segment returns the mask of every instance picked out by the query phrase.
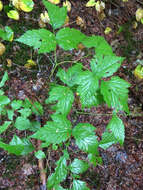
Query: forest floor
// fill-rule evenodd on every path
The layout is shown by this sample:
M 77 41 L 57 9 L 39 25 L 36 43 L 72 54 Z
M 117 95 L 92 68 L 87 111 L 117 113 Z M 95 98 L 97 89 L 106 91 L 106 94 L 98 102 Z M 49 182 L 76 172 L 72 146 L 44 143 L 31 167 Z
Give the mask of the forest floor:
M 134 76 L 133 72 L 137 65 L 139 60 L 143 60 L 143 25 L 139 23 L 136 29 L 133 28 L 133 21 L 135 21 L 135 13 L 138 7 L 143 7 L 143 2 L 140 0 L 132 0 L 124 3 L 120 0 L 113 0 L 106 1 L 105 17 L 101 22 L 94 7 L 89 8 L 85 6 L 87 1 L 79 0 L 78 1 L 70 0 L 72 7 L 71 11 L 68 13 L 69 17 L 69 26 L 80 30 L 87 35 L 97 35 L 104 36 L 117 55 L 125 57 L 125 59 L 121 67 L 116 74 L 127 81 L 131 84 L 129 91 L 129 102 L 130 115 L 121 114 L 120 116 L 124 123 L 125 127 L 125 141 L 123 147 L 118 144 L 112 146 L 106 150 L 100 149 L 99 151 L 103 161 L 103 165 L 99 165 L 94 168 L 91 168 L 80 177 L 88 183 L 91 190 L 143 190 L 143 81 L 138 81 Z M 7 49 L 5 54 L 0 57 L 0 79 L 6 69 L 8 71 L 9 77 L 7 92 L 8 96 L 13 99 L 13 97 L 20 98 L 25 95 L 31 98 L 38 96 L 39 100 L 45 100 L 47 97 L 48 86 L 46 82 L 52 67 L 49 63 L 47 55 L 37 55 L 34 50 L 24 45 L 14 42 L 12 43 L 4 42 Z M 0 148 L 0 190 L 39 190 L 39 173 L 36 158 L 31 154 L 28 156 L 19 157 L 12 155 L 10 155 Z M 35 0 L 35 6 L 33 11 L 29 13 L 21 13 L 20 21 L 14 21 L 8 18 L 5 14 L 1 12 L 0 17 L 0 25 L 5 26 L 9 26 L 15 31 L 15 39 L 29 29 L 33 28 L 38 29 L 39 27 L 38 22 L 39 16 L 44 8 L 41 3 Z M 88 122 L 94 125 L 97 129 L 96 133 L 100 139 L 100 137 L 110 119 L 111 110 L 105 105 L 93 109 L 87 110 L 88 114 L 78 113 L 78 121 L 83 122 Z M 63 57 L 75 59 L 80 55 L 84 54 L 84 50 L 83 51 L 75 50 L 77 51 L 63 53 L 59 52 L 59 56 Z M 33 69 L 26 69 L 24 66 L 28 59 L 36 60 L 37 66 Z M 84 25 L 82 26 L 77 25 L 76 20 L 79 15 L 84 21 Z M 54 151 L 51 155 L 53 161 L 58 159 L 58 152 Z M 33 91 L 33 86 L 39 85 L 40 91 L 40 95 Z M 107 35 L 105 35 L 104 31 L 106 27 L 112 28 L 112 31 Z M 85 155 L 78 155 L 78 152 L 75 151 L 73 146 L 73 156 L 81 157 Z M 7 59 L 12 60 L 12 65 L 8 67 Z M 9 131 L 8 138 L 11 139 L 14 133 Z M 89 63 L 88 59 L 81 60 L 86 64 Z M 48 117 L 48 113 L 44 116 L 43 120 Z

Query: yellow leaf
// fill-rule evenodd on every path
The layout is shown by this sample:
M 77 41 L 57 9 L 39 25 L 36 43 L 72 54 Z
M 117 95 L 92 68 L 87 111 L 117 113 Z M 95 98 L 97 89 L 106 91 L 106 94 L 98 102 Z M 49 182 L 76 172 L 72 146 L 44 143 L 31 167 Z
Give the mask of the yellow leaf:
M 76 24 L 82 27 L 85 27 L 85 23 L 83 19 L 79 16 L 78 16 L 76 20 Z
M 139 65 L 135 68 L 134 73 L 135 77 L 139 80 L 142 80 L 143 78 L 143 66 L 141 65 Z
M 71 3 L 70 2 L 66 0 L 67 1 L 63 2 L 63 6 L 66 7 L 67 7 L 67 11 L 70 12 L 71 10 Z
M 138 24 L 135 20 L 132 24 L 132 28 L 135 29 L 137 28 Z
M 0 10 L 1 12 L 3 8 L 3 4 L 1 0 L 0 2 Z
M 46 24 L 40 19 L 38 22 L 38 23 L 41 29 L 42 28 L 46 27 Z
M 96 2 L 95 4 L 95 0 L 90 0 L 86 3 L 86 7 L 91 7 L 95 6 Z
M 102 21 L 106 16 L 103 10 L 102 12 L 98 14 L 99 20 Z
M 5 44 L 0 43 L 0 56 L 3 55 L 6 49 L 4 45 Z
M 12 0 L 12 5 L 18 9 L 19 11 L 20 9 L 20 0 Z
M 10 59 L 6 59 L 7 63 L 7 67 L 11 67 L 12 65 L 12 60 Z
M 43 23 L 49 23 L 50 21 L 50 19 L 47 11 L 45 11 L 45 12 L 40 14 L 40 18 Z
M 105 34 L 109 34 L 112 30 L 110 27 L 106 27 L 106 28 L 104 32 Z
M 65 20 L 64 26 L 68 26 L 69 24 L 69 17 L 67 16 Z
M 97 1 L 95 5 L 96 11 L 100 13 L 101 12 L 105 9 L 105 3 L 101 1 Z
M 47 0 L 50 2 L 54 4 L 59 4 L 60 2 L 60 0 Z
M 136 20 L 139 21 L 143 18 L 143 9 L 139 8 L 138 10 L 137 8 L 136 15 Z
M 15 20 L 19 20 L 19 14 L 17 10 L 10 10 L 7 14 L 8 17 Z
M 29 12 L 32 11 L 33 7 L 34 7 L 34 3 L 33 0 L 20 0 L 20 9 L 25 12 Z
M 128 2 L 128 0 L 121 0 L 124 2 Z
M 24 66 L 25 68 L 30 69 L 33 67 L 37 66 L 36 65 L 35 61 L 34 61 L 30 59 L 28 60 L 27 61 L 27 62 Z

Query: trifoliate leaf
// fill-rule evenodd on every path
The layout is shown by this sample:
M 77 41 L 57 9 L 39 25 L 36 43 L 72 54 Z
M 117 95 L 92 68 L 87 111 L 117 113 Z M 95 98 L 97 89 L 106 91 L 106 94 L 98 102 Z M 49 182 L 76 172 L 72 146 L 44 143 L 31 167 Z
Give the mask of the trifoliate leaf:
M 44 127 L 40 128 L 36 133 L 31 136 L 31 138 L 34 138 L 42 140 L 48 142 L 56 144 L 58 144 L 62 142 L 64 142 L 70 137 L 71 133 L 71 124 L 69 120 L 67 120 L 65 116 L 61 115 L 52 115 L 52 120 L 54 121 L 48 121 Z
M 71 67 L 66 71 L 62 69 L 59 70 L 57 74 L 57 75 L 60 79 L 62 81 L 70 87 L 74 86 L 76 84 L 78 77 L 79 73 L 80 74 L 82 70 L 82 64 L 80 63 L 77 64 Z
M 5 72 L 0 83 L 0 88 L 4 86 L 6 81 L 8 80 L 8 74 L 6 70 Z
M 0 107 L 2 105 L 6 105 L 10 103 L 10 99 L 6 96 L 2 95 L 1 97 L 0 95 Z
M 122 110 L 127 112 L 128 113 L 129 113 L 128 104 L 127 102 L 128 98 L 128 89 L 126 88 L 130 87 L 130 84 L 124 80 L 116 76 L 114 77 L 112 77 L 111 80 L 107 81 L 101 81 L 101 92 L 104 98 L 104 99 L 108 106 L 113 108 L 117 110 L 116 111 Z
M 107 129 L 111 131 L 113 136 L 114 136 L 114 138 L 121 144 L 119 145 L 123 145 L 125 136 L 125 130 L 124 125 L 122 121 L 117 115 L 113 115 L 113 116 L 108 125 L 107 124 Z M 113 139 L 112 137 L 111 141 Z
M 69 157 L 70 156 L 66 153 L 64 153 L 64 155 L 60 158 L 56 164 L 57 166 L 54 173 L 48 178 L 47 186 L 48 188 L 49 189 L 55 186 L 61 184 L 59 183 L 66 179 L 67 173 L 67 168 L 68 170 L 67 165 L 67 163 L 66 162 Z
M 85 72 L 81 72 L 78 76 L 77 83 L 79 85 L 77 89 L 77 93 L 78 92 L 80 96 L 80 100 L 83 108 L 85 107 L 89 107 L 98 105 L 98 101 L 96 97 L 95 98 L 96 92 L 99 86 L 99 82 L 97 76 L 91 72 L 89 71 L 83 71 Z
M 56 105 L 56 113 L 60 113 L 64 115 L 66 115 L 70 112 L 74 98 L 73 92 L 67 87 L 58 85 L 58 86 L 52 88 L 50 92 L 49 93 L 49 97 L 46 101 L 46 103 L 52 103 L 56 101 L 58 101 L 58 103 Z
M 56 46 L 56 42 L 54 34 L 49 31 L 45 29 L 41 29 L 37 30 L 30 30 L 24 33 L 20 38 L 16 39 L 16 41 L 23 43 L 34 48 L 34 49 L 38 49 L 39 47 L 39 53 L 44 53 L 49 52 L 55 50 Z
M 46 157 L 45 153 L 41 150 L 40 150 L 36 152 L 35 153 L 35 157 L 38 159 L 42 159 Z
M 19 6 L 22 11 L 27 12 L 33 11 L 32 10 L 34 6 L 34 2 L 31 0 L 20 0 Z
M 86 3 L 86 7 L 91 7 L 95 6 L 96 2 L 95 4 L 95 0 L 90 0 Z
M 94 130 L 97 129 L 93 126 L 87 123 L 80 123 L 76 126 L 75 126 L 72 132 L 72 134 L 76 140 L 76 143 L 80 149 L 86 152 L 91 153 L 96 153 L 98 145 L 97 137 L 94 134 Z
M 19 20 L 19 14 L 17 10 L 10 10 L 7 14 L 8 17 L 15 20 Z
M 91 68 L 92 70 L 99 79 L 101 79 L 103 77 L 107 77 L 111 76 L 114 72 L 116 72 L 119 67 L 120 67 L 121 63 L 122 62 L 124 58 L 112 55 L 103 56 L 101 55 L 99 56 L 94 56 L 94 59 L 91 60 Z
M 113 144 L 117 143 L 117 139 L 115 137 L 113 133 L 108 132 L 104 132 L 102 136 L 102 139 L 99 143 L 99 147 L 103 148 L 105 150 L 111 146 Z
M 43 0 L 43 3 L 48 11 L 48 13 L 50 20 L 50 24 L 52 25 L 53 29 L 56 29 L 61 27 L 65 22 L 67 15 L 67 9 L 64 7 L 61 8 L 45 0 Z
M 3 125 L 0 126 L 0 134 L 7 130 L 7 129 L 11 123 L 11 121 L 5 121 Z
M 93 36 L 87 37 L 82 41 L 82 42 L 84 46 L 88 48 L 95 47 L 96 55 L 114 55 L 112 51 L 112 48 L 103 37 L 99 36 L 91 35 Z
M 14 136 L 10 143 L 9 142 L 9 146 L 21 146 L 19 145 L 23 146 L 23 151 L 19 154 L 22 155 L 26 155 L 34 150 L 34 148 L 31 142 L 26 138 L 20 139 L 18 136 L 14 135 Z
M 76 49 L 79 43 L 82 42 L 82 41 L 85 37 L 85 35 L 78 30 L 71 28 L 73 29 L 69 28 L 63 28 L 59 30 L 56 35 L 57 43 L 58 41 L 59 46 L 65 50 L 70 50 L 74 48 Z
M 71 163 L 70 168 L 71 172 L 75 174 L 79 174 L 85 172 L 88 168 L 89 166 L 87 162 L 80 160 L 75 158 L 73 162 Z
M 28 121 L 30 120 L 24 117 L 17 117 L 15 124 L 15 127 L 19 130 L 24 130 L 28 129 L 31 125 L 30 121 Z
M 72 190 L 90 190 L 86 185 L 86 183 L 80 180 L 73 180 L 73 185 Z

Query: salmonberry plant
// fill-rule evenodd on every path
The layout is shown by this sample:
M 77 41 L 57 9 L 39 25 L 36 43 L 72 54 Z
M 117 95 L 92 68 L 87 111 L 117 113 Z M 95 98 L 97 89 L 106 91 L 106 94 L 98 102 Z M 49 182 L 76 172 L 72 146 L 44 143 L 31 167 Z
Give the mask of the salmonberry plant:
M 32 103 L 27 99 L 23 100 L 15 100 L 11 101 L 4 93 L 2 89 L 8 77 L 7 72 L 4 75 L 0 84 L 0 109 L 1 113 L 5 118 L 8 114 L 8 121 L 5 121 L 3 125 L 0 126 L 0 133 L 3 133 L 9 126 L 13 126 L 20 130 L 28 130 L 33 131 L 33 135 L 21 139 L 15 135 L 9 144 L 4 143 L 1 138 L 0 147 L 11 153 L 18 155 L 24 155 L 35 150 L 30 140 L 34 138 L 41 141 L 41 148 L 52 148 L 61 151 L 61 157 L 56 163 L 55 171 L 47 178 L 47 188 L 50 189 L 61 190 L 65 189 L 61 184 L 69 175 L 72 181 L 68 189 L 77 190 L 89 190 L 85 182 L 80 180 L 80 174 L 88 170 L 91 164 L 95 166 L 102 163 L 102 159 L 99 154 L 98 149 L 99 147 L 105 149 L 115 143 L 119 143 L 123 146 L 125 135 L 125 131 L 123 122 L 118 116 L 119 111 L 129 112 L 127 100 L 128 100 L 128 93 L 129 83 L 117 76 L 112 76 L 119 68 L 124 58 L 116 56 L 112 51 L 112 49 L 102 36 L 87 36 L 78 30 L 67 27 L 61 27 L 64 25 L 67 15 L 67 11 L 65 7 L 61 8 L 45 0 L 42 1 L 48 12 L 53 32 L 46 29 L 33 29 L 27 31 L 15 41 L 20 42 L 32 47 L 37 50 L 39 54 L 44 53 L 50 53 L 54 52 L 55 59 L 54 68 L 51 72 L 51 77 L 58 66 L 62 65 L 62 62 L 58 62 L 56 51 L 58 46 L 66 51 L 74 49 L 81 43 L 87 48 L 91 48 L 95 49 L 95 54 L 90 62 L 90 66 L 87 70 L 81 62 L 74 62 L 74 64 L 66 70 L 59 68 L 56 77 L 60 79 L 61 82 L 57 84 L 51 85 L 48 96 L 45 103 L 52 109 L 51 120 L 46 122 L 44 126 L 40 127 L 40 123 L 31 119 L 31 114 L 43 115 L 43 109 L 39 102 Z M 96 128 L 89 123 L 79 123 L 74 126 L 68 118 L 74 102 L 78 96 L 81 107 L 81 109 L 94 107 L 104 103 L 106 103 L 113 111 L 112 117 L 107 126 L 105 131 L 102 135 L 102 140 L 98 141 L 96 134 Z M 74 142 L 81 152 L 85 152 L 87 154 L 87 158 L 83 160 L 76 158 L 71 158 L 71 154 L 68 147 L 70 146 L 71 142 Z M 37 158 L 41 159 L 45 157 L 45 153 L 41 150 L 40 150 L 34 154 Z

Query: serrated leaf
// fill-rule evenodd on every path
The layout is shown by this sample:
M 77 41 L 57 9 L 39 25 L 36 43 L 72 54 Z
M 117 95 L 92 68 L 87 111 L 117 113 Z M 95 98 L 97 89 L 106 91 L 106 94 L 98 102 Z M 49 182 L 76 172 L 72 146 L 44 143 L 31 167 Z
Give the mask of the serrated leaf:
M 23 103 L 22 100 L 13 100 L 11 104 L 13 110 L 17 110 L 17 109 L 21 108 Z
M 28 129 L 31 125 L 30 121 L 28 121 L 30 120 L 24 117 L 17 117 L 16 121 L 14 125 L 18 130 L 24 130 Z
M 88 153 L 88 158 L 91 163 L 95 166 L 97 166 L 97 164 L 100 164 L 101 166 L 102 162 L 103 164 L 102 159 L 98 154 L 96 155 L 92 153 L 90 153 L 89 155 Z
M 15 40 L 16 41 L 23 43 L 29 46 L 34 48 L 35 49 L 39 49 L 38 53 L 44 53 L 48 52 L 48 53 L 54 50 L 55 50 L 56 46 L 56 42 L 54 34 L 49 31 L 45 29 L 41 29 L 37 30 L 29 30 L 24 33 L 21 37 Z
M 73 180 L 73 185 L 72 190 L 90 190 L 86 185 L 86 183 L 80 180 Z
M 112 53 L 112 48 L 108 43 L 102 36 L 97 36 L 93 35 L 89 37 L 86 37 L 82 42 L 84 46 L 88 48 L 95 47 L 96 55 L 114 55 L 113 51 Z
M 90 63 L 92 71 L 96 74 L 96 75 L 100 80 L 103 77 L 107 77 L 111 76 L 114 72 L 116 72 L 119 67 L 120 67 L 121 63 L 122 62 L 124 58 L 112 55 L 103 56 L 102 55 L 98 56 L 95 56 L 94 59 L 91 60 L 91 65 Z
M 9 144 L 9 146 L 20 146 L 20 144 L 23 148 L 23 149 L 20 154 L 21 155 L 26 155 L 34 150 L 34 148 L 31 142 L 26 138 L 20 139 L 18 136 L 14 135 L 13 138 Z
M 88 168 L 89 166 L 87 162 L 80 160 L 75 158 L 73 162 L 71 163 L 70 168 L 71 172 L 75 174 L 79 174 L 85 172 Z
M 4 86 L 6 81 L 8 80 L 8 75 L 7 70 L 4 74 L 0 83 L 0 88 Z
M 46 103 L 52 103 L 56 101 L 58 101 L 58 103 L 56 105 L 56 113 L 60 113 L 64 115 L 66 115 L 70 112 L 74 98 L 73 92 L 67 87 L 58 85 L 58 86 L 52 88 L 50 92 L 49 93 L 49 97 L 46 101 Z
M 52 188 L 55 190 L 69 190 L 67 189 L 66 189 L 59 185 L 57 185 Z
M 97 151 L 98 143 L 97 138 L 94 134 L 94 131 L 96 128 L 90 124 L 86 123 L 80 123 L 76 126 L 75 126 L 72 132 L 72 134 L 76 140 L 76 143 L 79 148 L 84 151 L 90 153 L 96 153 Z
M 36 103 L 35 101 L 32 107 L 32 112 L 36 114 L 36 115 L 40 115 L 38 114 L 43 115 L 44 112 L 43 107 L 40 103 L 36 101 Z
M 107 81 L 101 81 L 101 92 L 104 98 L 104 99 L 108 106 L 113 108 L 117 110 L 117 111 L 122 110 L 127 112 L 128 113 L 129 113 L 128 104 L 127 102 L 128 98 L 128 89 L 126 88 L 130 87 L 130 84 L 124 80 L 116 76 L 114 77 L 112 77 L 111 80 Z
M 74 86 L 76 84 L 78 77 L 78 75 L 81 73 L 82 69 L 82 63 L 75 63 L 77 64 L 71 67 L 66 71 L 62 69 L 59 70 L 57 74 L 57 75 L 60 79 L 62 81 L 70 87 Z
M 0 107 L 2 105 L 6 105 L 10 103 L 10 99 L 6 96 L 2 95 L 1 97 L 0 95 Z
M 41 150 L 40 150 L 36 152 L 35 153 L 35 157 L 38 159 L 42 159 L 46 157 L 45 153 Z
M 102 136 L 102 139 L 99 143 L 99 147 L 103 148 L 105 150 L 111 146 L 113 144 L 117 143 L 117 140 L 113 134 L 114 133 L 109 132 L 111 133 L 108 132 L 104 132 Z
M 67 15 L 67 9 L 64 7 L 61 8 L 45 0 L 43 0 L 43 3 L 48 11 L 48 13 L 50 20 L 50 24 L 52 25 L 53 29 L 56 29 L 61 27 L 65 22 Z
M 85 107 L 89 107 L 98 105 L 98 101 L 96 97 L 96 92 L 99 86 L 99 82 L 97 77 L 92 72 L 88 71 L 85 71 L 83 72 L 78 75 L 77 84 L 79 85 L 77 89 L 77 93 L 78 92 L 80 96 L 80 100 L 83 108 Z
M 25 118 L 30 116 L 32 113 L 31 109 L 27 108 L 24 108 L 17 111 L 20 113 L 21 113 L 21 117 L 25 117 Z
M 11 121 L 5 121 L 3 125 L 0 126 L 0 133 L 1 135 L 4 131 L 8 130 L 7 129 L 11 123 Z
M 78 30 L 71 28 L 73 29 L 69 28 L 63 28 L 59 30 L 56 35 L 57 43 L 58 41 L 59 46 L 65 50 L 70 50 L 75 48 L 76 49 L 78 44 L 85 38 L 85 35 Z
M 107 129 L 111 131 L 112 133 L 112 134 L 117 141 L 122 145 L 123 145 L 125 136 L 125 130 L 124 125 L 122 121 L 117 115 L 113 115 L 113 116 L 108 125 L 107 124 Z
M 35 138 L 38 139 L 51 143 L 56 144 L 60 144 L 58 143 L 64 142 L 70 137 L 71 133 L 71 124 L 69 120 L 67 120 L 65 116 L 61 115 L 52 115 L 52 122 L 48 121 L 45 126 L 39 129 L 36 133 L 31 136 L 31 138 Z
M 64 153 L 64 155 L 58 160 L 56 164 L 57 166 L 54 173 L 48 178 L 48 180 L 47 185 L 48 189 L 60 184 L 60 182 L 61 182 L 66 179 L 67 173 L 67 168 L 68 170 L 67 165 L 67 163 L 66 162 L 69 156 L 68 153 Z

